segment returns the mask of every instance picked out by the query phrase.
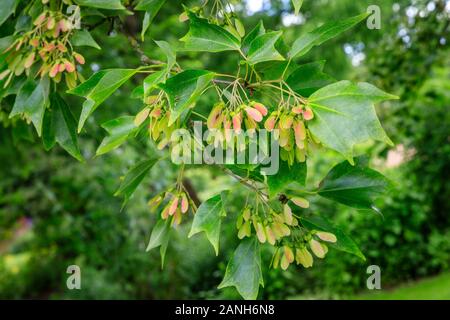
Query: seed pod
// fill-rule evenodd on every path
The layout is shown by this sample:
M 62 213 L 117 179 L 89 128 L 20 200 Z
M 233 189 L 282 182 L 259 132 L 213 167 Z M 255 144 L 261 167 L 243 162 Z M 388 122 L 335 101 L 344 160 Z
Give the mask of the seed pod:
M 287 270 L 289 266 L 290 263 L 289 262 L 285 254 L 283 254 L 281 260 L 281 264 L 280 262 L 281 267 L 283 270 Z
M 293 217 L 292 215 L 292 211 L 288 204 L 285 204 L 284 207 L 284 211 L 283 209 L 284 215 L 284 220 L 288 225 L 292 225 L 292 221 Z
M 256 109 L 251 107 L 246 107 L 245 110 L 249 118 L 253 119 L 254 121 L 258 122 L 262 121 L 263 117 L 261 113 Z
M 270 132 L 274 129 L 276 122 L 276 117 L 275 115 L 271 115 L 265 122 L 264 126 L 266 130 Z
M 300 104 L 299 106 L 294 107 L 290 110 L 295 114 L 301 114 L 303 112 L 303 108 Z
M 258 222 L 255 227 L 257 236 L 259 241 L 262 243 L 265 243 L 266 241 L 266 235 L 263 226 L 260 222 Z
M 255 102 L 251 103 L 252 107 L 259 111 L 263 116 L 266 116 L 268 112 L 266 107 L 261 103 Z
M 306 129 L 304 124 L 303 121 L 297 120 L 295 120 L 294 123 L 294 130 L 296 141 L 299 140 L 305 140 L 306 138 Z
M 175 196 L 172 201 L 170 207 L 169 211 L 169 215 L 173 215 L 176 211 L 178 207 L 179 197 L 177 196 Z
M 161 195 L 157 195 L 148 201 L 148 205 L 150 209 L 151 210 L 158 206 L 161 202 L 163 200 L 163 196 Z
M 328 253 L 328 246 L 324 243 L 320 243 L 324 251 L 325 255 Z
M 271 227 L 267 226 L 265 226 L 264 229 L 267 241 L 269 244 L 274 245 L 276 241 L 276 238 L 273 231 Z
M 243 223 L 238 232 L 238 238 L 241 239 L 242 239 L 247 236 L 251 236 L 251 232 L 250 221 L 247 221 Z
M 241 38 L 245 36 L 245 28 L 241 21 L 239 19 L 235 19 L 235 27 L 238 33 Z
M 82 65 L 86 64 L 85 63 L 85 60 L 83 56 L 80 54 L 75 52 L 74 51 L 73 56 L 78 63 Z
M 163 220 L 166 220 L 169 216 L 170 204 L 166 205 L 166 206 L 161 213 L 161 216 Z
M 248 208 L 245 208 L 242 214 L 243 217 L 245 221 L 248 221 L 251 217 L 251 212 L 250 208 L 246 207 Z
M 157 148 L 159 150 L 163 150 L 169 143 L 170 142 L 169 139 L 165 138 L 163 139 L 158 143 Z
M 284 148 L 285 147 L 288 145 L 290 137 L 290 130 L 286 129 L 282 129 L 280 130 L 279 143 L 280 147 Z
M 289 236 L 291 234 L 291 230 L 290 229 L 287 225 L 283 224 L 280 224 L 280 230 L 282 231 L 284 236 Z
M 11 70 L 9 69 L 8 69 L 4 70 L 4 71 L 0 73 L 0 81 L 4 80 L 11 72 Z
M 39 26 L 43 23 L 46 18 L 46 12 L 43 13 L 37 17 L 33 23 L 35 26 Z
M 182 214 L 179 208 L 178 208 L 173 216 L 172 225 L 176 226 L 180 225 L 180 224 L 182 220 Z
M 284 254 L 286 257 L 289 263 L 292 263 L 294 260 L 294 254 L 292 250 L 289 246 L 284 246 Z
M 69 22 L 67 20 L 63 19 L 59 21 L 58 24 L 59 29 L 63 32 L 65 32 L 69 31 L 70 27 L 69 26 Z
M 136 116 L 134 120 L 134 122 L 135 126 L 139 127 L 148 117 L 150 112 L 150 109 L 149 108 L 145 108 L 139 112 Z
M 292 226 L 295 226 L 293 227 L 298 226 L 298 220 L 294 217 L 293 216 Z
M 283 129 L 290 129 L 292 125 L 293 121 L 293 116 L 285 114 L 281 116 L 280 121 L 280 128 Z
M 161 116 L 162 112 L 162 111 L 161 107 L 157 107 L 153 109 L 150 113 L 150 117 L 155 118 L 159 118 Z
M 67 72 L 71 73 L 75 71 L 75 65 L 69 61 L 67 60 L 64 61 L 65 68 Z
M 237 217 L 236 224 L 236 228 L 239 229 L 240 229 L 241 225 L 242 227 L 243 221 L 244 223 L 243 217 L 244 216 L 240 215 Z
M 219 117 L 223 108 L 223 105 L 221 104 L 216 104 L 211 111 L 208 117 L 207 121 L 207 125 L 208 129 L 213 129 L 217 127 L 219 121 Z
M 314 115 L 312 109 L 310 107 L 306 107 L 304 111 L 303 112 L 303 118 L 308 121 L 313 119 L 314 117 Z
M 188 211 L 189 205 L 188 199 L 186 194 L 184 193 L 183 193 L 181 201 L 181 211 L 182 213 L 186 213 Z
M 56 23 L 55 18 L 51 17 L 49 17 L 47 21 L 47 25 L 46 26 L 48 30 L 52 30 L 55 26 Z
M 313 258 L 309 251 L 305 248 L 297 248 L 296 251 L 296 260 L 297 264 L 301 264 L 303 267 L 307 268 L 312 267 L 313 263 Z
M 59 51 L 64 53 L 67 52 L 67 48 L 63 43 L 59 42 L 58 41 L 57 48 Z
M 184 22 L 188 20 L 189 20 L 189 18 L 186 12 L 184 12 L 179 15 L 179 20 L 180 22 Z
M 45 51 L 50 52 L 54 50 L 55 48 L 55 47 L 54 43 L 50 42 L 51 43 L 47 42 L 44 42 L 43 49 Z
M 337 240 L 336 236 L 332 233 L 320 231 L 316 232 L 315 235 L 319 237 L 321 240 L 332 243 L 335 243 Z
M 55 64 L 54 64 L 52 68 L 51 68 L 49 73 L 49 77 L 54 78 L 58 74 L 59 70 L 59 64 L 57 63 Z
M 294 203 L 294 204 L 302 208 L 309 208 L 309 201 L 301 197 L 295 197 L 290 200 Z
M 32 47 L 36 47 L 35 48 L 39 46 L 39 38 L 32 38 L 34 39 L 30 39 L 29 43 Z
M 250 135 L 252 135 L 257 127 L 257 125 L 255 121 L 251 118 L 246 117 L 244 120 L 245 126 L 247 130 L 248 130 Z
M 35 52 L 33 52 L 29 54 L 25 60 L 24 68 L 25 67 L 27 69 L 31 67 L 34 62 L 35 58 Z
M 304 149 L 296 148 L 295 151 L 295 156 L 298 162 L 305 162 L 306 160 L 306 154 Z
M 236 133 L 239 133 L 241 130 L 242 118 L 241 113 L 238 113 L 232 117 L 233 128 Z
M 320 242 L 314 239 L 311 239 L 309 242 L 310 247 L 313 253 L 319 258 L 324 258 L 326 253 Z
M 282 252 L 283 251 L 277 248 L 273 259 L 272 267 L 275 269 L 277 269 L 279 265 L 280 259 Z
M 64 72 L 66 68 L 65 69 L 65 64 L 64 63 L 60 63 L 59 66 L 59 71 L 60 73 Z

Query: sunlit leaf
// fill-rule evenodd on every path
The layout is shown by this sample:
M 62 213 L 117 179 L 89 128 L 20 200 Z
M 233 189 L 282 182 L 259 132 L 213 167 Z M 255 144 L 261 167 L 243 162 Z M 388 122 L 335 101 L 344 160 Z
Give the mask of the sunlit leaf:
M 397 97 L 386 93 L 367 83 L 361 83 L 355 84 L 349 81 L 340 81 L 320 89 L 312 94 L 309 99 L 309 104 L 312 108 L 314 113 L 314 119 L 308 124 L 311 131 L 325 146 L 339 152 L 345 156 L 349 162 L 353 163 L 353 151 L 354 145 L 372 139 L 392 144 L 381 125 L 375 111 L 374 103 L 391 99 L 396 99 Z

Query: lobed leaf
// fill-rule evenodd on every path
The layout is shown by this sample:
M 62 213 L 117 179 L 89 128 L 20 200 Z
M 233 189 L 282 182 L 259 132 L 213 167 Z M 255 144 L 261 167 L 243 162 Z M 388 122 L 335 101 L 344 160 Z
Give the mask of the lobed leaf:
M 287 161 L 280 161 L 279 169 L 277 174 L 267 176 L 267 184 L 269 189 L 269 193 L 270 197 L 276 196 L 280 192 L 286 188 L 290 184 L 294 182 L 301 185 L 305 185 L 307 173 L 307 167 L 306 162 L 299 163 L 295 163 L 290 167 Z
M 248 51 L 247 58 L 248 62 L 252 65 L 262 62 L 267 61 L 277 61 L 284 60 L 283 56 L 273 47 L 282 34 L 282 31 L 277 32 L 271 32 L 260 35 L 255 38 L 251 43 Z
M 181 39 L 179 39 L 185 43 L 184 49 L 190 51 L 197 51 L 218 52 L 232 50 L 240 50 L 240 40 L 223 28 L 215 24 L 211 24 L 205 19 L 199 17 L 192 12 L 188 12 L 190 24 L 189 32 Z
M 373 209 L 378 211 L 375 207 L 373 202 L 375 198 L 381 195 L 387 191 L 391 185 L 390 181 L 380 173 L 372 169 L 368 168 L 365 159 L 360 157 L 355 159 L 355 166 L 351 166 L 346 160 L 332 168 L 325 178 L 321 182 L 317 193 L 324 198 L 330 199 L 349 206 L 361 209 Z
M 308 102 L 314 112 L 314 119 L 309 122 L 309 128 L 313 135 L 319 139 L 322 144 L 329 148 L 337 151 L 344 155 L 349 162 L 353 164 L 353 151 L 354 145 L 372 139 L 392 144 L 381 125 L 375 111 L 374 103 L 391 99 L 397 99 L 397 97 L 384 92 L 373 86 L 367 83 L 361 83 L 355 84 L 349 81 L 340 81 L 320 89 L 311 95 Z

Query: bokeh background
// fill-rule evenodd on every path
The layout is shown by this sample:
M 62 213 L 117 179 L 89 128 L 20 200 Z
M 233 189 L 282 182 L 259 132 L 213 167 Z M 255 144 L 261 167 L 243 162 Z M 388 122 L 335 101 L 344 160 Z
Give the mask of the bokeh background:
M 327 60 L 325 71 L 336 78 L 371 82 L 386 91 L 400 96 L 400 100 L 376 106 L 384 127 L 396 145 L 394 149 L 378 143 L 368 143 L 358 148 L 370 154 L 371 165 L 395 181 L 395 188 L 378 203 L 384 216 L 313 198 L 310 211 L 326 215 L 352 236 L 367 257 L 366 261 L 331 250 L 325 260 L 319 261 L 310 269 L 290 267 L 286 272 L 264 268 L 265 288 L 261 289 L 259 297 L 267 299 L 450 299 L 450 4 L 448 0 L 415 1 L 383 0 L 305 0 L 300 17 L 294 16 L 289 0 L 249 0 L 236 2 L 235 9 L 249 31 L 261 18 L 268 29 L 284 29 L 286 42 L 291 43 L 300 34 L 325 22 L 364 13 L 370 4 L 381 7 L 381 30 L 370 30 L 363 24 L 311 51 L 301 61 Z M 233 221 L 240 207 L 228 207 L 228 222 L 223 226 L 220 253 L 217 258 L 203 234 L 187 240 L 188 223 L 181 226 L 169 245 L 165 268 L 161 270 L 158 249 L 146 254 L 145 248 L 157 216 L 150 213 L 146 203 L 155 193 L 174 179 L 177 170 L 171 163 L 161 163 L 144 181 L 122 212 L 121 200 L 113 196 L 122 176 L 134 162 L 155 151 L 149 142 L 138 139 L 105 156 L 94 158 L 95 151 L 105 134 L 98 124 L 115 117 L 133 114 L 140 110 L 140 101 L 133 98 L 131 92 L 142 79 L 137 78 L 117 91 L 94 115 L 81 136 L 81 145 L 86 162 L 81 164 L 60 149 L 46 153 L 30 126 L 11 127 L 6 119 L 8 115 L 0 104 L 0 298 L 73 299 L 183 299 L 239 298 L 235 289 L 217 290 L 229 258 L 238 242 Z M 87 77 L 99 69 L 140 66 L 140 58 L 121 31 L 108 34 L 110 26 L 106 24 L 96 28 L 93 35 L 104 50 L 86 49 L 82 52 L 88 61 L 82 73 Z M 188 26 L 177 21 L 182 10 L 181 1 L 169 0 L 152 24 L 143 49 L 149 57 L 164 59 L 151 39 L 164 40 L 174 43 L 186 32 Z M 236 58 L 233 54 L 201 54 L 179 53 L 179 61 L 184 68 L 208 68 L 214 70 L 234 70 Z M 202 200 L 233 182 L 210 168 L 188 170 L 189 180 Z M 312 186 L 341 158 L 333 152 L 322 152 L 309 162 L 309 181 Z M 379 265 L 382 273 L 382 290 L 376 293 L 366 288 L 366 267 L 373 264 Z M 70 291 L 66 286 L 66 267 L 73 264 L 81 266 L 82 289 Z M 127 18 L 124 33 L 139 33 L 142 16 Z M 74 112 L 79 113 L 82 100 L 67 96 Z M 263 252 L 263 261 L 269 266 L 270 255 Z

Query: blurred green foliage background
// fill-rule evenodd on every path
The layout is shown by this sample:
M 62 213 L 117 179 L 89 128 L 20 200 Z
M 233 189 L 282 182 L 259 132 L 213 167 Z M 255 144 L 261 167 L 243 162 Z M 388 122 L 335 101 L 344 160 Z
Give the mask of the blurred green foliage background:
M 367 266 L 374 264 L 381 266 L 383 289 L 394 287 L 404 282 L 448 272 L 450 265 L 450 31 L 450 1 L 334 0 L 305 0 L 300 17 L 295 17 L 289 1 L 276 0 L 268 1 L 236 1 L 235 9 L 249 31 L 261 18 L 268 29 L 284 29 L 286 42 L 290 43 L 300 34 L 325 22 L 365 12 L 369 5 L 380 5 L 382 22 L 381 30 L 370 30 L 363 24 L 311 51 L 302 61 L 327 60 L 325 71 L 336 78 L 371 82 L 386 91 L 400 96 L 401 100 L 377 106 L 383 125 L 396 145 L 395 151 L 377 143 L 361 146 L 361 150 L 370 153 L 372 166 L 380 170 L 395 182 L 395 189 L 379 202 L 383 217 L 371 212 L 358 211 L 320 199 L 313 199 L 310 213 L 319 212 L 334 221 L 356 240 L 367 258 L 366 262 L 331 250 L 327 258 L 308 269 L 290 267 L 286 272 L 264 268 L 265 287 L 260 292 L 260 298 L 278 299 L 293 298 L 347 298 L 366 292 Z M 156 216 L 148 211 L 146 203 L 154 194 L 174 179 L 177 169 L 169 163 L 160 163 L 145 180 L 124 210 L 120 210 L 121 200 L 113 196 L 122 176 L 134 162 L 155 151 L 148 141 L 136 140 L 108 155 L 93 159 L 94 151 L 106 133 L 98 125 L 108 119 L 139 112 L 140 102 L 129 97 L 133 89 L 142 79 L 137 78 L 114 94 L 89 120 L 80 140 L 86 162 L 81 164 L 60 149 L 46 153 L 32 130 L 19 123 L 13 126 L 6 120 L 9 100 L 2 100 L 0 109 L 0 298 L 140 299 L 201 298 L 239 298 L 234 289 L 217 290 L 228 259 L 238 243 L 233 218 L 239 211 L 239 198 L 227 209 L 230 213 L 222 230 L 221 251 L 217 258 L 203 235 L 187 239 L 188 223 L 183 225 L 170 243 L 165 268 L 161 270 L 159 252 L 144 252 Z M 123 32 L 109 32 L 110 26 L 102 25 L 95 29 L 94 36 L 104 50 L 86 49 L 83 53 L 88 61 L 82 73 L 87 77 L 98 69 L 140 66 L 139 56 L 129 44 L 126 34 L 139 34 L 142 16 L 127 18 Z M 148 56 L 158 59 L 163 57 L 151 39 L 165 40 L 175 44 L 188 27 L 178 21 L 182 1 L 170 1 L 157 16 L 142 47 Z M 228 70 L 233 69 L 237 58 L 231 54 L 202 54 L 180 53 L 178 60 L 183 67 Z M 231 183 L 229 179 L 207 168 L 188 170 L 188 177 L 202 200 Z M 335 164 L 342 160 L 336 153 L 322 153 L 309 161 L 310 183 L 315 184 Z M 66 268 L 73 264 L 80 265 L 82 273 L 82 290 L 68 290 Z M 80 113 L 81 100 L 68 96 L 73 112 Z M 438 281 L 433 291 L 445 290 L 448 281 Z M 264 265 L 269 266 L 270 254 L 263 254 Z M 448 291 L 440 297 L 450 299 Z M 184 1 L 196 5 L 196 1 Z

